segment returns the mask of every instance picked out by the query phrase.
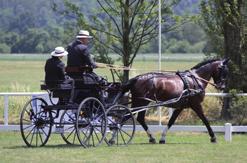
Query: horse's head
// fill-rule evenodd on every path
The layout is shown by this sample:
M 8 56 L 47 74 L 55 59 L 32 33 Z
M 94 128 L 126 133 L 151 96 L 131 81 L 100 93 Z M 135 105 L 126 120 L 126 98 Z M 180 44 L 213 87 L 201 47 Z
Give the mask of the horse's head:
M 226 81 L 228 74 L 228 65 L 227 67 L 229 60 L 230 59 L 226 59 L 222 60 L 218 61 L 220 62 L 216 62 L 216 64 L 215 69 L 212 75 L 212 77 L 214 81 L 215 85 L 216 83 L 216 88 L 219 89 L 223 90 L 224 89 L 226 85 Z

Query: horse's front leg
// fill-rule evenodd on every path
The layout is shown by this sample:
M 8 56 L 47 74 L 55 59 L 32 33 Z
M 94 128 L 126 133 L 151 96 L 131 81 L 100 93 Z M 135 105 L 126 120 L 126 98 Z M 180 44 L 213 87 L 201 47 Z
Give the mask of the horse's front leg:
M 167 125 L 163 130 L 160 141 L 158 142 L 161 144 L 165 144 L 166 143 L 165 139 L 166 135 L 167 132 L 174 123 L 178 116 L 181 112 L 183 109 L 178 109 L 174 110 L 174 111 Z
M 151 143 L 155 144 L 156 142 L 155 137 L 154 139 L 153 135 L 150 130 L 149 130 L 147 125 L 145 121 L 145 115 L 146 111 L 144 111 L 146 110 L 139 112 L 137 118 L 137 120 L 142 126 L 146 132 L 149 138 L 149 143 Z
M 196 113 L 201 120 L 202 120 L 206 127 L 211 138 L 212 139 L 210 139 L 212 143 L 216 143 L 217 141 L 216 142 L 216 137 L 209 123 L 209 122 L 205 116 L 203 112 L 203 110 L 201 104 L 197 104 L 199 105 L 192 106 L 192 108 Z

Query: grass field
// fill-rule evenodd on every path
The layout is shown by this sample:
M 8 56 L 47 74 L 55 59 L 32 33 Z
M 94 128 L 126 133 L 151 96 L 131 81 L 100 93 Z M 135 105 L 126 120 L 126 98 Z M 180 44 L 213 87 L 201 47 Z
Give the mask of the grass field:
M 222 134 L 217 135 L 218 139 L 218 144 L 212 144 L 209 142 L 209 138 L 207 134 L 189 133 L 169 133 L 167 137 L 167 144 L 162 145 L 156 144 L 147 144 L 147 136 L 143 133 L 137 133 L 132 143 L 128 146 L 108 147 L 103 143 L 101 147 L 85 149 L 81 147 L 65 145 L 59 135 L 52 134 L 46 146 L 39 148 L 27 148 L 21 138 L 20 133 L 14 132 L 0 133 L 0 162 L 7 163 L 27 163 L 31 162 L 40 163 L 38 162 L 55 163 L 57 162 L 62 163 L 68 162 L 75 163 L 73 162 L 106 163 L 146 163 L 177 162 L 190 162 L 227 163 L 243 163 L 247 162 L 246 152 L 247 148 L 247 135 L 234 135 L 231 143 L 225 142 Z M 159 138 L 160 134 L 156 136 Z
M 116 163 L 128 163 L 173 162 L 220 162 L 224 163 L 241 162 L 247 162 L 246 152 L 247 150 L 247 135 L 233 135 L 233 139 L 232 143 L 225 142 L 223 134 L 217 134 L 218 140 L 217 144 L 210 144 L 208 134 L 204 133 L 168 133 L 167 140 L 167 144 L 163 145 L 156 144 L 154 145 L 147 144 L 147 138 L 145 133 L 141 132 L 137 132 L 134 138 L 133 143 L 127 146 L 115 147 L 108 147 L 104 144 L 99 147 L 86 149 L 79 147 L 65 145 L 60 136 L 56 134 L 52 134 L 46 146 L 41 148 L 27 148 L 22 139 L 19 132 L 0 132 L 0 162 L 7 163 L 26 163 L 33 162 L 37 163 L 41 162 L 56 163 L 71 162 Z M 25 55 L 17 56 L 0 55 L 0 92 L 16 92 L 39 91 L 40 80 L 44 80 L 44 71 L 43 69 L 47 55 L 41 56 L 33 56 Z M 186 58 L 181 57 L 175 60 L 168 58 L 162 61 L 162 70 L 183 70 L 188 69 L 201 61 L 197 58 L 192 59 L 193 55 Z M 11 97 L 10 99 L 9 120 L 14 123 L 19 121 L 19 114 L 27 98 Z M 131 77 L 145 72 L 154 70 L 158 68 L 157 62 L 154 60 L 147 61 L 147 58 L 143 58 L 136 61 L 133 66 L 138 71 L 131 71 Z M 212 110 L 211 105 L 218 105 L 218 101 L 214 99 L 206 104 L 211 111 L 208 112 L 213 115 L 217 115 L 220 110 Z M 111 80 L 109 70 L 104 69 L 100 69 L 96 71 L 99 75 L 106 76 Z M 0 96 L 0 123 L 2 123 L 3 111 L 3 98 Z M 197 123 L 198 119 L 189 115 L 189 118 L 194 120 L 193 124 Z M 156 133 L 157 141 L 160 137 L 160 133 Z M 190 114 L 187 110 L 184 114 Z
M 0 61 L 0 92 L 33 91 L 40 91 L 40 81 L 44 79 L 44 67 L 45 61 L 50 55 L 24 55 L 26 54 L 18 55 L 6 55 L 0 54 Z M 162 60 L 162 70 L 183 70 L 188 69 L 197 63 L 203 58 L 201 55 L 191 54 L 181 55 L 178 54 L 174 56 L 170 55 Z M 130 72 L 130 76 L 133 77 L 137 75 L 146 72 L 158 70 L 158 66 L 156 56 L 150 55 L 148 56 L 141 56 L 133 63 L 133 68 L 138 69 Z M 109 69 L 98 69 L 94 72 L 102 76 L 106 76 L 110 82 L 112 80 Z M 118 65 L 121 63 L 119 62 L 114 63 Z

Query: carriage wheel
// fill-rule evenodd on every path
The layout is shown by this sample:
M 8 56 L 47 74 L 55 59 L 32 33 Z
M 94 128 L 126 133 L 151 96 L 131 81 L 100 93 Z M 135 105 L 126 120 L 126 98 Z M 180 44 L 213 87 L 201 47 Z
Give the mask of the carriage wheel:
M 24 141 L 28 147 L 33 147 L 44 146 L 47 142 L 51 133 L 52 125 L 52 116 L 50 111 L 45 109 L 47 105 L 46 101 L 41 98 L 36 98 L 29 100 L 24 107 L 21 113 L 20 122 L 20 128 L 22 137 Z
M 63 139 L 67 144 L 74 145 L 80 145 L 80 143 L 77 137 L 76 128 L 75 126 L 76 122 L 76 114 L 77 110 L 65 110 L 61 116 L 60 122 L 60 126 L 63 130 L 63 133 L 62 131 L 61 135 Z
M 107 115 L 108 126 L 107 131 L 106 138 L 105 140 L 108 145 L 114 145 L 112 144 L 121 145 L 126 145 L 130 143 L 134 136 L 135 130 L 135 121 L 133 115 L 129 109 L 125 106 L 121 105 L 114 105 L 108 109 L 106 113 Z
M 78 138 L 81 145 L 88 147 L 100 145 L 103 141 L 105 137 L 106 130 L 106 126 L 107 127 L 105 110 L 103 104 L 97 99 L 93 97 L 89 97 L 89 98 L 84 99 L 81 103 L 78 109 L 76 123 L 76 129 Z

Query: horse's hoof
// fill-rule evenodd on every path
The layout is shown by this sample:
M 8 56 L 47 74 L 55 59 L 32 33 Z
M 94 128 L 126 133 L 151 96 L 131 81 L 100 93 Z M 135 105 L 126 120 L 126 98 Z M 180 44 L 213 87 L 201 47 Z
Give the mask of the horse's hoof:
M 211 143 L 217 143 L 216 137 L 213 137 L 210 139 Z
M 154 138 L 150 138 L 149 141 L 150 144 L 156 144 L 156 140 Z
M 166 144 L 166 141 L 165 140 L 161 140 L 160 139 L 159 144 Z

